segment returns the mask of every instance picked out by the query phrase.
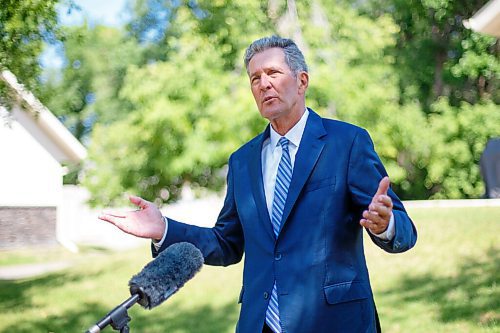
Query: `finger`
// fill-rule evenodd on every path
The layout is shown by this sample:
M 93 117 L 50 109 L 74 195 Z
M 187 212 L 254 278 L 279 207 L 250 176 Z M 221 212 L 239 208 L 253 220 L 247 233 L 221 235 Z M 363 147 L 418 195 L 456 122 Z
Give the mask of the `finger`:
M 373 226 L 372 222 L 366 219 L 361 219 L 360 221 L 360 225 L 365 228 L 369 229 L 373 227 Z
M 138 196 L 130 195 L 129 198 L 130 202 L 135 205 L 143 209 L 147 208 L 150 203 L 150 202 L 147 201 Z
M 363 218 L 368 221 L 368 222 L 372 224 L 377 222 L 378 218 L 379 218 L 376 213 L 375 213 L 365 210 L 362 214 L 362 218 Z
M 392 214 L 392 210 L 381 206 L 379 211 L 366 211 L 366 210 L 362 213 L 362 217 L 366 220 L 370 222 L 370 229 L 373 231 L 377 231 L 377 233 L 384 231 L 387 227 L 389 223 Z
M 374 234 L 379 234 L 383 232 L 387 229 L 387 225 L 383 224 L 379 224 L 375 223 L 371 220 L 363 218 L 363 219 L 360 220 L 360 225 L 364 227 Z
M 373 203 L 369 205 L 369 213 L 374 214 L 372 215 L 378 216 L 384 219 L 391 214 L 392 210 L 392 207 L 387 206 L 383 204 L 373 204 Z
M 100 215 L 108 215 L 116 217 L 125 218 L 127 215 L 127 213 L 122 211 L 110 209 L 106 209 L 102 211 Z
M 382 224 L 377 224 L 375 223 L 371 220 L 365 219 L 361 219 L 359 223 L 360 223 L 361 226 L 367 229 L 371 232 L 375 234 L 379 234 L 385 231 L 387 227 L 386 225 Z
M 134 226 L 129 223 L 130 221 L 126 219 L 121 218 L 108 215 L 99 215 L 98 218 L 102 220 L 110 223 L 117 227 L 119 229 L 126 233 L 141 237 L 141 235 L 137 233 L 134 229 Z
M 390 180 L 389 177 L 385 176 L 380 182 L 376 193 L 374 197 L 376 197 L 380 195 L 387 195 L 390 184 Z
M 392 200 L 388 195 L 381 195 L 377 197 L 376 202 L 377 203 L 385 206 L 392 209 L 393 205 Z
M 117 217 L 112 215 L 106 214 L 101 214 L 97 216 L 99 219 L 113 224 L 116 225 L 120 222 L 117 222 L 122 219 L 121 217 Z
M 381 217 L 376 213 L 372 211 L 364 211 L 362 215 L 363 218 L 367 220 L 373 224 L 377 224 L 380 223 L 381 219 Z
M 379 226 L 371 224 L 370 226 L 370 224 L 366 226 L 363 226 L 373 234 L 375 235 L 379 235 L 385 231 L 386 229 L 386 228 Z M 361 223 L 360 221 L 361 225 L 364 225 Z

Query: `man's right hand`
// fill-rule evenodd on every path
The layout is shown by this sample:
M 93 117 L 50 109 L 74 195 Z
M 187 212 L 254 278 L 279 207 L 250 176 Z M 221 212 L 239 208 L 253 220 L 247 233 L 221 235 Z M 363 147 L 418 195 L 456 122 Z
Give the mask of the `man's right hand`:
M 139 207 L 139 209 L 134 211 L 124 212 L 112 211 L 108 210 L 101 213 L 98 218 L 113 224 L 120 229 L 125 232 L 132 235 L 143 238 L 150 238 L 154 240 L 159 240 L 162 238 L 165 231 L 165 223 L 163 220 L 162 214 L 155 204 L 136 196 L 128 196 L 131 203 Z

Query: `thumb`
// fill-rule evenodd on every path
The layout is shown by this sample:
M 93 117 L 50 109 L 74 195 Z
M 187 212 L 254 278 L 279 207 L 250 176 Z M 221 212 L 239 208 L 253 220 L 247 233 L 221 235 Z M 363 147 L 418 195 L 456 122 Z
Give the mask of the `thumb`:
M 374 197 L 381 195 L 387 195 L 388 190 L 390 185 L 390 181 L 389 177 L 385 176 L 380 182 L 376 193 Z
M 141 209 L 145 209 L 150 204 L 149 202 L 145 200 L 140 197 L 132 195 L 130 195 L 129 198 L 130 202 L 135 205 L 141 208 Z

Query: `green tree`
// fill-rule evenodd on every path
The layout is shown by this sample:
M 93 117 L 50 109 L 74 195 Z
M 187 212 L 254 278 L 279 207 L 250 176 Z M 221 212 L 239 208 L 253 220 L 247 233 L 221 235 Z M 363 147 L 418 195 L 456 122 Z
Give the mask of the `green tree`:
M 156 42 L 167 50 L 165 61 L 160 59 L 129 69 L 121 95 L 133 105 L 134 111 L 125 119 L 107 126 L 96 126 L 90 149 L 91 166 L 87 171 L 85 183 L 91 190 L 97 203 L 108 203 L 118 198 L 123 189 L 160 201 L 177 198 L 182 185 L 187 182 L 194 186 L 217 188 L 223 183 L 220 168 L 225 164 L 230 153 L 243 143 L 262 130 L 265 123 L 260 117 L 254 105 L 242 61 L 244 48 L 254 39 L 277 32 L 290 11 L 286 6 L 273 7 L 272 1 L 198 1 L 195 5 L 177 6 L 170 16 L 158 14 L 158 6 L 152 15 L 171 18 L 170 23 L 157 25 L 157 20 L 151 18 L 152 26 L 142 26 L 141 35 L 148 35 L 149 28 L 156 31 L 173 26 L 174 32 L 157 34 L 164 37 Z M 354 122 L 368 128 L 377 138 L 392 143 L 383 135 L 377 135 L 381 123 L 384 106 L 397 104 L 397 78 L 391 71 L 392 58 L 384 53 L 385 48 L 395 43 L 394 34 L 396 27 L 389 16 L 373 19 L 359 15 L 356 10 L 347 6 L 334 6 L 327 0 L 313 5 L 301 4 L 298 9 L 301 30 L 293 32 L 302 36 L 308 43 L 300 46 L 305 49 L 311 70 L 311 85 L 308 97 L 309 104 L 323 114 Z M 319 15 L 325 21 L 318 24 Z M 394 168 L 403 168 L 394 163 Z M 142 17 L 149 17 L 146 11 Z M 127 133 L 125 141 L 122 133 Z
M 437 140 L 439 144 L 434 145 L 430 158 L 426 183 L 431 190 L 432 198 L 476 198 L 484 195 L 484 185 L 481 178 L 479 166 L 479 160 L 488 140 L 500 136 L 500 114 L 498 105 L 490 101 L 474 105 L 464 102 L 458 107 L 451 107 L 447 98 L 442 98 L 432 105 L 432 114 L 430 118 L 430 129 Z
M 38 58 L 42 51 L 44 41 L 53 41 L 60 37 L 58 31 L 56 5 L 60 2 L 56 0 L 21 0 L 17 1 L 7 0 L 2 0 L 0 3 L 0 68 L 6 68 L 13 72 L 21 82 L 31 89 L 36 87 L 41 69 Z
M 394 68 L 394 56 L 389 50 L 396 46 L 398 27 L 389 15 L 369 16 L 360 14 L 358 9 L 346 4 L 342 5 L 332 3 L 328 1 L 314 1 L 312 5 L 299 8 L 304 17 L 303 35 L 308 44 L 306 56 L 310 62 L 311 72 L 311 80 L 308 96 L 308 104 L 324 115 L 353 123 L 366 128 L 370 133 L 377 149 L 399 194 L 404 198 L 425 196 L 427 191 L 423 183 L 424 166 L 430 150 L 429 145 L 419 137 L 425 132 L 414 125 L 427 121 L 417 104 L 403 106 L 399 105 L 398 75 Z
M 323 115 L 351 122 L 367 128 L 399 194 L 405 199 L 476 197 L 481 195 L 482 185 L 477 166 L 478 159 L 487 139 L 500 135 L 495 123 L 498 119 L 497 83 L 499 75 L 498 43 L 495 39 L 466 31 L 460 21 L 472 14 L 480 4 L 473 6 L 442 0 L 416 2 L 392 1 L 332 2 L 327 0 L 287 1 L 272 0 L 250 1 L 220 0 L 179 1 L 143 0 L 136 2 L 126 38 L 134 39 L 141 51 L 141 60 L 126 69 L 117 97 L 130 108 L 120 117 L 97 122 L 91 137 L 90 158 L 84 182 L 92 191 L 94 203 L 105 204 L 116 202 L 124 190 L 161 202 L 176 199 L 183 185 L 216 189 L 223 184 L 223 168 L 230 153 L 261 130 L 265 123 L 258 114 L 251 95 L 242 61 L 244 48 L 256 38 L 275 33 L 294 38 L 304 52 L 310 68 L 311 79 L 307 97 L 308 105 Z M 486 118 L 493 120 L 486 126 L 482 126 Z
M 395 159 L 406 171 L 406 179 L 395 185 L 402 188 L 403 198 L 470 198 L 482 195 L 483 186 L 478 167 L 479 157 L 488 139 L 500 135 L 500 127 L 489 124 L 497 124 L 500 116 L 498 86 L 500 75 L 499 44 L 497 39 L 470 31 L 463 26 L 463 20 L 470 18 L 487 1 L 453 1 L 445 0 L 403 1 L 399 0 L 385 1 L 367 1 L 369 8 L 368 15 L 375 17 L 390 15 L 398 26 L 396 44 L 387 51 L 394 56 L 394 72 L 398 75 L 399 101 L 402 110 L 413 110 L 414 115 L 407 119 L 414 122 L 410 127 L 403 122 L 391 131 L 400 132 L 398 128 L 404 128 L 404 144 L 399 146 Z M 420 133 L 420 140 L 412 140 L 415 132 Z M 394 123 L 394 119 L 387 119 L 388 123 Z M 415 116 L 419 109 L 421 116 Z
M 217 45 L 223 56 L 224 65 L 225 69 L 230 71 L 241 66 L 241 50 L 252 40 L 260 36 L 264 33 L 268 34 L 276 31 L 272 22 L 266 14 L 267 6 L 267 1 L 260 0 L 256 1 L 242 0 L 223 0 L 219 1 L 203 0 L 194 1 L 190 0 L 173 1 L 169 0 L 138 0 L 134 2 L 131 22 L 126 26 L 129 32 L 144 47 L 143 58 L 145 64 L 157 61 L 168 61 L 170 53 L 178 53 L 180 45 L 176 41 L 186 33 L 186 27 L 179 23 L 185 20 L 187 14 L 194 23 L 188 25 L 194 34 L 198 34 L 209 40 L 213 45 Z
M 432 104 L 442 96 L 446 96 L 451 105 L 458 106 L 464 101 L 473 104 L 483 99 L 494 99 L 498 103 L 498 91 L 499 67 L 498 57 L 499 47 L 497 38 L 479 34 L 465 28 L 462 21 L 469 18 L 485 4 L 487 0 L 475 1 L 461 0 L 457 1 L 445 0 L 435 0 L 415 1 L 395 0 L 387 1 L 374 0 L 367 2 L 370 6 L 370 15 L 391 15 L 398 26 L 397 45 L 393 50 L 395 57 L 395 67 L 399 72 L 400 95 L 402 103 L 419 100 L 425 112 L 430 112 Z
M 227 72 L 223 49 L 199 33 L 199 21 L 188 8 L 179 8 L 176 17 L 176 24 L 184 28 L 184 32 L 175 40 L 176 52 L 171 52 L 168 61 L 157 61 L 146 65 L 129 68 L 120 96 L 128 101 L 133 107 L 133 111 L 121 120 L 108 125 L 104 124 L 95 127 L 89 152 L 91 162 L 87 168 L 84 183 L 93 195 L 92 203 L 108 204 L 120 199 L 123 189 L 160 202 L 178 198 L 182 185 L 187 182 L 195 187 L 221 188 L 225 175 L 220 171 L 232 151 L 263 128 L 264 123 L 256 111 L 248 86 L 248 80 L 241 64 Z
M 49 73 L 48 78 L 40 94 L 40 98 L 45 105 L 58 116 L 79 140 L 86 140 L 95 122 L 109 123 L 123 118 L 131 109 L 131 104 L 119 96 L 119 92 L 124 83 L 124 79 L 128 67 L 140 61 L 140 49 L 133 39 L 125 37 L 123 32 L 114 28 L 102 26 L 89 27 L 85 25 L 65 28 L 66 39 L 63 44 L 64 50 L 65 65 L 61 74 L 59 70 Z

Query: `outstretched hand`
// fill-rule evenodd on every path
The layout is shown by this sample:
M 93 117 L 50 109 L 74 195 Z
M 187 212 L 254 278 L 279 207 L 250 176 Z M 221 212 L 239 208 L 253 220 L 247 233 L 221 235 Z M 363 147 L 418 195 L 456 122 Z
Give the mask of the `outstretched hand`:
M 161 239 L 163 236 L 165 229 L 165 224 L 161 213 L 155 204 L 136 196 L 129 196 L 130 202 L 138 207 L 138 210 L 126 212 L 107 210 L 101 213 L 98 218 L 114 225 L 126 233 L 142 238 Z
M 364 227 L 368 229 L 374 234 L 378 234 L 382 233 L 387 229 L 392 213 L 393 204 L 391 199 L 388 195 L 388 191 L 390 184 L 390 179 L 386 176 L 380 182 L 377 190 L 367 210 L 364 211 L 362 215 L 364 217 L 360 220 L 360 224 Z

